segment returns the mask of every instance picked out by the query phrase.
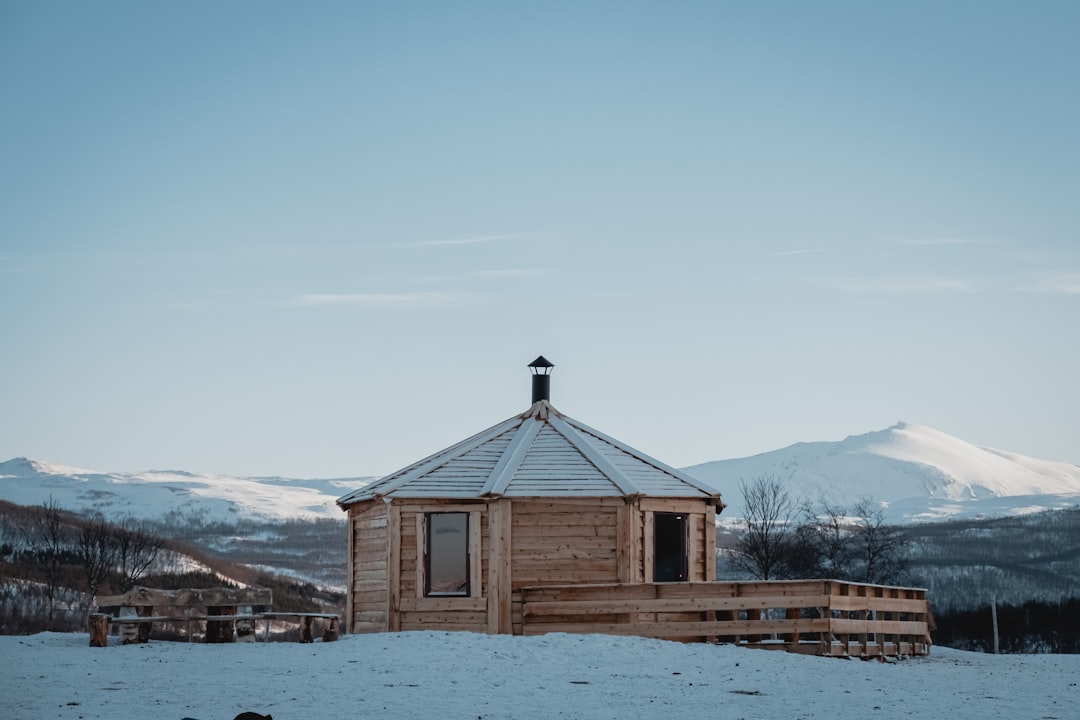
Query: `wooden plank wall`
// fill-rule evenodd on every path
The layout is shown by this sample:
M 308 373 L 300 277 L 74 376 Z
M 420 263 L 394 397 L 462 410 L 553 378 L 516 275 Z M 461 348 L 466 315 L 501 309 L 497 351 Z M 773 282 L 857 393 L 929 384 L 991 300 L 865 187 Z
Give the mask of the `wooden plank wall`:
M 547 498 L 534 500 L 514 500 L 512 507 L 511 544 L 512 587 L 516 590 L 522 587 L 552 584 L 609 583 L 619 581 L 618 519 L 619 509 L 626 504 L 622 498 Z
M 355 633 L 384 631 L 388 629 L 388 562 L 389 546 L 387 541 L 389 506 L 381 502 L 372 502 L 365 505 L 357 505 L 350 509 L 350 544 L 353 552 L 350 557 L 350 565 L 352 574 L 351 605 L 349 616 L 349 631 Z

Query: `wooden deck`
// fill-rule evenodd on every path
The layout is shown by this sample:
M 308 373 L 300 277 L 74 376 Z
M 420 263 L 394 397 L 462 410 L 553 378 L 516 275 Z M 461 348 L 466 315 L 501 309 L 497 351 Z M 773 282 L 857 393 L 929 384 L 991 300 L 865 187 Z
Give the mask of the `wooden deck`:
M 931 621 L 924 589 L 871 585 L 830 580 L 660 583 L 547 586 L 524 588 L 521 594 L 522 633 L 528 636 L 552 632 L 617 634 L 684 640 L 735 643 L 746 646 L 830 656 L 897 657 L 928 654 L 931 643 L 929 632 Z

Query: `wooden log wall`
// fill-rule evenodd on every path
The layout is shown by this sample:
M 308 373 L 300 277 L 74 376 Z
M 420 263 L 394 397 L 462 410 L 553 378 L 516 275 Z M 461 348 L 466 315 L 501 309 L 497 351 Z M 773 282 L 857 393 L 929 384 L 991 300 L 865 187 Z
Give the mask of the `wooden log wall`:
M 618 518 L 620 508 L 626 504 L 622 498 L 546 498 L 514 501 L 512 507 L 511 532 L 511 565 L 513 589 L 548 584 L 591 583 L 610 583 L 619 581 Z
M 350 557 L 351 592 L 349 596 L 348 620 L 350 632 L 376 632 L 388 630 L 388 613 L 389 591 L 388 575 L 389 559 L 388 526 L 389 506 L 383 502 L 374 501 L 350 509 Z

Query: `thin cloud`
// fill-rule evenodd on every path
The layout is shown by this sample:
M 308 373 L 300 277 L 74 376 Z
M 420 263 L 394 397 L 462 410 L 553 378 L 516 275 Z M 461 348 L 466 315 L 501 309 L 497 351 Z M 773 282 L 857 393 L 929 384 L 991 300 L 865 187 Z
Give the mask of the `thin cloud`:
M 1062 273 L 1041 278 L 1033 284 L 1019 287 L 1022 292 L 1049 294 L 1080 295 L 1080 272 L 1073 273 Z
M 512 239 L 515 235 L 493 235 L 489 236 L 478 236 L 463 238 L 441 240 L 421 241 L 412 244 L 416 246 L 440 246 L 463 245 L 477 244 Z
M 288 304 L 303 307 L 340 306 L 397 307 L 407 308 L 420 307 L 438 307 L 471 303 L 478 300 L 478 296 L 461 293 L 430 292 L 413 292 L 409 293 L 337 293 L 301 294 L 292 299 Z
M 867 294 L 918 295 L 950 293 L 973 293 L 976 289 L 969 280 L 962 278 L 939 276 L 911 276 L 909 277 L 869 278 L 850 280 L 838 280 L 828 281 L 830 285 L 845 292 Z

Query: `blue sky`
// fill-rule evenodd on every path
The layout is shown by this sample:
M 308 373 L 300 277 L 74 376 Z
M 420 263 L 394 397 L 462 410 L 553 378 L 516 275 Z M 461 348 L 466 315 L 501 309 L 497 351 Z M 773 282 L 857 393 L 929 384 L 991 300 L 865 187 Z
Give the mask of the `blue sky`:
M 1073 2 L 385 2 L 9 2 L 0 9 L 0 460 L 19 455 L 104 470 L 180 469 L 219 473 L 330 476 L 385 474 L 526 409 L 529 399 L 528 362 L 541 353 L 555 363 L 552 398 L 556 408 L 675 466 L 759 453 L 799 441 L 834 440 L 904 421 L 925 424 L 973 443 L 1080 464 L 1080 43 L 1080 4 Z

